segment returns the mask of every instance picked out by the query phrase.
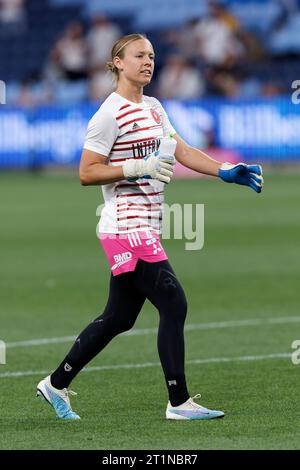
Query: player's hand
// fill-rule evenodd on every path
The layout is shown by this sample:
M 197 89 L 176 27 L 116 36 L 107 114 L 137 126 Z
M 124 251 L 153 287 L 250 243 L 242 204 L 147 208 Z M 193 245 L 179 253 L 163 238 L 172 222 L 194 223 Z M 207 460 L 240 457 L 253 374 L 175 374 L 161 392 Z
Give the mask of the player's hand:
M 155 154 L 151 154 L 143 159 L 130 159 L 126 160 L 123 166 L 123 171 L 125 178 L 132 181 L 132 180 L 140 178 L 153 179 L 166 183 L 169 183 L 173 175 L 173 167 L 176 161 L 174 156 L 159 155 Z
M 233 164 L 223 163 L 219 170 L 219 176 L 222 180 L 226 182 L 249 186 L 259 194 L 262 190 L 264 180 L 263 179 L 263 173 L 262 168 L 259 164 L 248 165 L 244 163 Z

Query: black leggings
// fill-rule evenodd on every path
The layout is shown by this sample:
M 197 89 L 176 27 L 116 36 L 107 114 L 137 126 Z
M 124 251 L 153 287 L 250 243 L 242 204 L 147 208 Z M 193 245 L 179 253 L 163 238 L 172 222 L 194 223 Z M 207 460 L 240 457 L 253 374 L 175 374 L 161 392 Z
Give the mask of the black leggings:
M 184 323 L 187 311 L 187 305 L 184 292 L 169 262 L 165 261 L 154 263 L 149 263 L 139 260 L 134 272 L 124 273 L 111 278 L 110 283 L 109 298 L 103 314 L 98 317 L 86 327 L 78 337 L 70 351 L 59 367 L 51 376 L 51 382 L 54 387 L 61 388 L 67 387 L 80 370 L 96 356 L 115 336 L 132 328 L 145 301 L 147 298 L 158 309 L 160 317 L 157 342 L 159 355 L 167 384 L 172 405 L 176 406 L 176 403 L 183 402 L 189 397 L 185 384 L 184 365 Z

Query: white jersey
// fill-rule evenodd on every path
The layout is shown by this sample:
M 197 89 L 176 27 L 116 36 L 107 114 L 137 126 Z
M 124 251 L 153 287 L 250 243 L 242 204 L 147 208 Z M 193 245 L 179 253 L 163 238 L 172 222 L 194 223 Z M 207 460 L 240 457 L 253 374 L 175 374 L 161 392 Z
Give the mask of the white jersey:
M 143 103 L 135 103 L 127 100 L 114 91 L 103 103 L 89 122 L 85 141 L 84 148 L 98 153 L 107 157 L 107 165 L 122 166 L 126 159 L 136 158 L 142 158 L 158 150 L 161 138 L 176 133 L 159 101 L 155 98 L 143 95 Z M 161 233 L 162 209 L 164 198 L 164 183 L 151 179 L 141 179 L 134 182 L 129 182 L 125 180 L 101 186 L 105 203 L 98 228 L 100 233 L 128 233 L 141 230 L 153 229 L 156 233 Z

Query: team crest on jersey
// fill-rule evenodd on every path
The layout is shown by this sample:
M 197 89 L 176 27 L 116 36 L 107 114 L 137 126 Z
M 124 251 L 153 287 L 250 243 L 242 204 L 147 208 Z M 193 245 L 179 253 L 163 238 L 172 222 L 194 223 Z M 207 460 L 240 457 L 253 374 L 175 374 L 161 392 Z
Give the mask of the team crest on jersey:
M 151 113 L 153 118 L 157 124 L 160 124 L 161 122 L 161 117 L 158 113 L 158 112 L 153 109 L 151 109 Z

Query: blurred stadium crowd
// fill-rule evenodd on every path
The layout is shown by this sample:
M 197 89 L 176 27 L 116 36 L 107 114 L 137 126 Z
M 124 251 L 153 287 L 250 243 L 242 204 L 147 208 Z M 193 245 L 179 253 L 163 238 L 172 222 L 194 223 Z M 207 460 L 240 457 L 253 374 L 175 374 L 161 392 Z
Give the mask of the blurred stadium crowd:
M 113 89 L 112 79 L 105 66 L 110 57 L 110 51 L 114 43 L 120 36 L 134 32 L 144 32 L 152 42 L 156 53 L 156 69 L 154 78 L 146 93 L 162 98 L 190 99 L 211 96 L 218 96 L 232 99 L 280 96 L 290 92 L 291 83 L 300 73 L 300 0 L 153 0 L 147 4 L 138 0 L 0 0 L 0 78 L 7 84 L 7 103 L 28 107 L 50 103 L 73 104 L 105 98 Z

